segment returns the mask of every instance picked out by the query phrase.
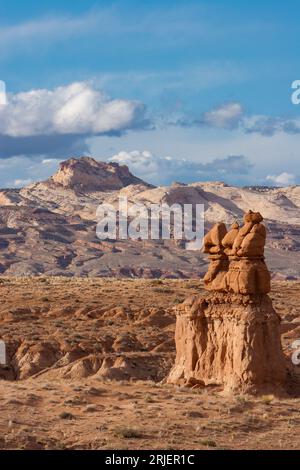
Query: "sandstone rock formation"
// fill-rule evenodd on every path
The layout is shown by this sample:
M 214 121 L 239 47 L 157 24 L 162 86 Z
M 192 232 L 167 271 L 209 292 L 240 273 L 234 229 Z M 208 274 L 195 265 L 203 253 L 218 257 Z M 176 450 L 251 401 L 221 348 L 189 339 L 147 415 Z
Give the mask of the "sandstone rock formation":
M 222 385 L 224 390 L 250 392 L 278 392 L 284 385 L 287 373 L 285 359 L 282 350 L 280 338 L 280 317 L 273 308 L 271 300 L 267 294 L 270 289 L 270 275 L 264 261 L 264 246 L 266 238 L 266 232 L 261 214 L 249 211 L 244 217 L 244 226 L 240 228 L 236 222 L 228 233 L 224 224 L 216 224 L 204 238 L 204 252 L 210 254 L 210 267 L 204 279 L 205 287 L 209 292 L 206 296 L 201 295 L 190 298 L 176 308 L 177 319 L 175 337 L 177 354 L 175 364 L 168 378 L 168 382 L 183 385 L 193 386 Z
M 230 232 L 222 239 L 222 244 L 229 259 L 229 270 L 224 279 L 225 291 L 243 294 L 267 294 L 270 290 L 270 274 L 264 261 L 264 248 L 266 240 L 266 231 L 265 226 L 261 223 L 263 219 L 260 213 L 254 213 L 250 210 L 244 217 L 244 225 L 239 231 L 236 225 L 232 227 Z
M 261 223 L 263 219 L 260 213 L 254 213 L 250 210 L 244 217 L 244 226 L 240 228 L 235 222 L 228 233 L 225 224 L 221 223 L 216 224 L 208 233 L 204 239 L 204 252 L 210 254 L 210 264 L 209 269 L 204 278 L 205 285 L 208 290 L 225 291 L 243 294 L 267 294 L 270 290 L 270 274 L 264 261 L 264 248 L 266 240 L 266 231 L 265 226 Z
M 132 184 L 146 184 L 140 179 L 131 174 L 127 166 L 111 162 L 111 163 L 100 162 L 90 157 L 82 157 L 78 159 L 73 158 L 60 163 L 59 170 L 48 181 L 61 185 L 66 188 L 78 189 L 90 191 L 101 190 L 117 190 Z M 146 186 L 151 187 L 151 185 Z
M 222 244 L 222 240 L 226 235 L 227 231 L 226 227 L 224 223 L 218 223 L 207 234 L 204 239 L 204 252 L 210 254 L 209 258 L 210 262 L 209 268 L 204 278 L 204 283 L 207 289 L 210 290 L 221 291 L 225 289 L 225 277 L 228 271 L 229 264 L 228 257 L 224 251 L 224 247 Z

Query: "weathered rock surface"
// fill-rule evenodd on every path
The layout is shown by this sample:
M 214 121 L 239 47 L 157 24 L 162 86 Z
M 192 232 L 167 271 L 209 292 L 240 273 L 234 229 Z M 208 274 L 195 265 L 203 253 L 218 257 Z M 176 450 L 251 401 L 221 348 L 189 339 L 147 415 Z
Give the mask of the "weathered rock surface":
M 266 229 L 262 222 L 263 218 L 260 213 L 250 211 L 244 215 L 244 224 L 240 229 L 237 223 L 233 224 L 228 233 L 224 223 L 216 223 L 204 238 L 204 252 L 209 254 L 210 263 L 208 271 L 203 279 L 207 290 L 239 293 L 244 295 L 253 294 L 267 294 L 271 289 L 270 283 L 271 277 L 264 260 L 264 249 L 266 241 Z
M 287 370 L 280 339 L 280 318 L 273 308 L 272 303 L 267 294 L 270 290 L 270 274 L 264 261 L 264 248 L 266 240 L 266 230 L 262 222 L 263 218 L 260 213 L 249 212 L 244 215 L 244 224 L 241 228 L 235 223 L 228 232 L 224 223 L 217 223 L 206 235 L 204 241 L 204 252 L 209 254 L 210 262 L 209 269 L 204 279 L 205 288 L 210 292 L 205 296 L 196 296 L 186 300 L 183 304 L 177 307 L 177 317 L 175 338 L 177 354 L 175 365 L 167 379 L 171 383 L 187 385 L 207 385 L 214 384 L 223 386 L 225 390 L 232 391 L 255 392 L 270 391 L 278 393 L 286 382 Z
M 49 182 L 61 185 L 66 188 L 85 190 L 90 192 L 94 191 L 117 190 L 132 184 L 145 183 L 140 179 L 131 174 L 127 166 L 114 163 L 109 163 L 101 162 L 89 157 L 83 157 L 78 159 L 73 158 L 60 163 L 59 169 L 49 180 Z
M 238 294 L 210 293 L 206 295 L 193 296 L 176 308 L 177 319 L 175 337 L 177 353 L 175 364 L 168 378 L 168 382 L 181 385 L 191 386 L 222 385 L 226 391 L 259 392 L 279 391 L 286 380 L 286 362 L 282 351 L 280 339 L 280 318 L 272 306 L 272 302 L 268 296 L 245 296 Z

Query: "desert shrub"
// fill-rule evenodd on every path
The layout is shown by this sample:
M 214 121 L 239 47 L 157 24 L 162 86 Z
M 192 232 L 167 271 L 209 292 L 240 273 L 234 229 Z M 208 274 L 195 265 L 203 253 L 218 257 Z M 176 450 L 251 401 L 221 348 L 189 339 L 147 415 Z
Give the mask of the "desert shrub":
M 136 439 L 143 438 L 143 434 L 140 430 L 126 426 L 120 426 L 122 427 L 117 427 L 114 431 L 114 433 L 116 436 L 121 437 L 127 439 L 134 438 Z

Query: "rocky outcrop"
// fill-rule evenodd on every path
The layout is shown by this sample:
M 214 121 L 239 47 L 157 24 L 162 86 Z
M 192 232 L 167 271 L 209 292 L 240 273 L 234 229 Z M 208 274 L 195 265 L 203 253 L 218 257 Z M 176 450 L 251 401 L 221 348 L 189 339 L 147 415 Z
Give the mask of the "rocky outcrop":
M 167 381 L 179 385 L 194 386 L 220 385 L 227 391 L 235 391 L 252 393 L 261 392 L 267 393 L 281 390 L 286 378 L 286 367 L 280 341 L 280 318 L 272 306 L 272 302 L 268 296 L 244 296 L 240 294 L 211 293 L 205 296 L 196 296 L 188 299 L 176 309 L 177 317 L 175 337 L 177 354 L 174 366 Z
M 266 240 L 266 227 L 261 223 L 263 219 L 260 213 L 256 213 L 249 211 L 244 217 L 244 224 L 240 229 L 237 223 L 233 224 L 228 233 L 224 223 L 218 223 L 207 234 L 204 239 L 204 252 L 209 254 L 210 264 L 208 272 L 204 278 L 204 282 L 207 290 L 223 291 L 244 294 L 267 294 L 270 290 L 270 274 L 264 261 L 264 248 Z
M 234 224 L 228 233 L 224 223 L 216 224 L 204 238 L 204 251 L 210 255 L 210 263 L 208 271 L 204 278 L 205 288 L 209 291 L 206 295 L 192 297 L 176 308 L 177 317 L 175 338 L 177 354 L 175 364 L 168 378 L 169 383 L 192 386 L 220 385 L 227 391 L 257 392 L 268 391 L 277 392 L 284 387 L 287 374 L 285 358 L 282 350 L 280 336 L 280 318 L 273 308 L 271 300 L 267 294 L 270 289 L 270 275 L 264 261 L 264 248 L 266 237 L 266 232 L 261 214 L 250 211 L 244 216 L 244 226 L 240 229 L 238 224 Z
M 18 193 L 20 192 L 17 190 L 1 190 L 0 193 L 0 206 L 9 206 L 17 204 L 21 201 L 21 198 Z
M 60 163 L 59 170 L 48 180 L 51 182 L 63 186 L 64 188 L 93 191 L 119 190 L 124 187 L 134 184 L 145 184 L 142 180 L 131 174 L 127 166 L 116 163 L 107 163 L 96 160 L 90 157 L 82 157 L 77 159 L 73 158 Z
M 227 235 L 227 231 L 226 227 L 224 223 L 218 223 L 207 234 L 204 239 L 204 252 L 209 254 L 210 263 L 208 271 L 204 277 L 204 281 L 205 287 L 209 290 L 221 291 L 225 290 L 225 277 L 228 271 L 229 265 L 228 257 L 225 253 L 222 243 L 223 238 Z

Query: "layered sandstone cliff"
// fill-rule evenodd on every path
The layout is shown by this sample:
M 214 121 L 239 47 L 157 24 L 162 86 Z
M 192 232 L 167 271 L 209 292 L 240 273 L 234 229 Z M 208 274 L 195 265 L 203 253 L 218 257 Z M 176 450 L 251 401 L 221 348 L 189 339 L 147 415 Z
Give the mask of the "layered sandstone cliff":
M 119 165 L 113 162 L 109 163 L 98 161 L 90 157 L 82 157 L 77 159 L 73 158 L 60 163 L 59 170 L 48 180 L 51 182 L 62 186 L 66 188 L 77 189 L 92 191 L 118 190 L 131 184 L 145 184 L 142 180 L 136 177 L 131 173 L 126 165 Z M 146 186 L 151 187 L 151 185 Z

